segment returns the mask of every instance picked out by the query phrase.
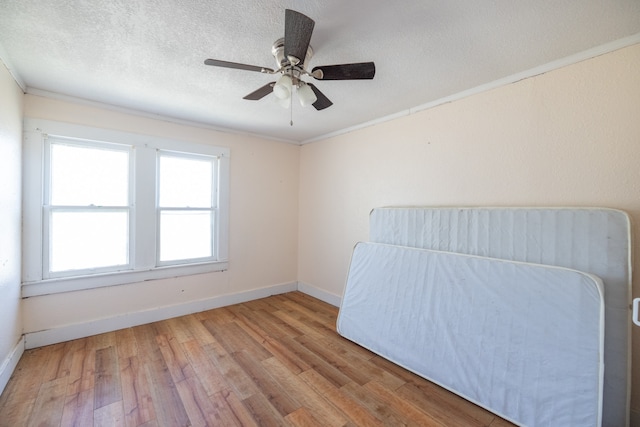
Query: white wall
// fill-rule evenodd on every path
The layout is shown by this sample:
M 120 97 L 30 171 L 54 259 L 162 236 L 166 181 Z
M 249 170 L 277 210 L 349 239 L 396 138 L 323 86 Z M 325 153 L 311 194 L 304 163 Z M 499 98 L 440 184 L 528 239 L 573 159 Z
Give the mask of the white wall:
M 640 236 L 640 74 L 640 44 L 629 47 L 538 76 L 398 119 L 301 147 L 300 184 L 299 281 L 334 295 L 342 294 L 352 249 L 356 241 L 368 239 L 368 214 L 373 207 L 399 205 L 457 206 L 597 206 L 622 209 L 630 214 L 635 225 L 635 237 Z M 633 327 L 632 409 L 640 410 L 640 328 Z M 633 296 L 640 296 L 640 257 L 637 237 L 635 241 Z
M 21 242 L 21 158 L 23 93 L 1 61 L 0 63 L 0 392 L 2 391 L 23 349 L 21 342 L 22 326 L 22 317 L 20 300 Z
M 216 305 L 233 303 L 239 298 L 249 298 L 295 288 L 297 277 L 297 239 L 299 146 L 271 141 L 248 136 L 228 134 L 202 128 L 181 125 L 106 109 L 38 96 L 25 95 L 25 117 L 60 121 L 127 132 L 155 135 L 165 138 L 229 147 L 231 152 L 230 173 L 230 228 L 229 267 L 227 271 L 74 292 L 28 298 L 23 301 L 24 323 L 28 348 L 46 343 L 50 339 L 67 339 L 82 335 L 89 331 L 94 333 L 181 314 L 205 309 Z

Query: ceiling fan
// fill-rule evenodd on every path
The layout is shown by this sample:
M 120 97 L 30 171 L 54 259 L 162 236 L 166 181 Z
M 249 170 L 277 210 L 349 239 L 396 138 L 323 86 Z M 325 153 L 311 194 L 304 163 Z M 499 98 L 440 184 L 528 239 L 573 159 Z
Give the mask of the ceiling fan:
M 309 73 L 306 69 L 307 63 L 313 55 L 313 48 L 309 45 L 315 23 L 312 19 L 297 11 L 285 9 L 285 36 L 275 41 L 272 47 L 272 52 L 277 64 L 276 69 L 206 58 L 204 64 L 213 66 L 253 71 L 269 74 L 281 74 L 277 81 L 271 82 L 252 92 L 243 98 L 249 100 L 258 100 L 273 92 L 282 106 L 289 107 L 292 99 L 293 88 L 295 88 L 301 105 L 305 106 L 311 104 L 318 110 L 322 110 L 334 104 L 315 86 L 302 80 L 302 76 L 310 76 L 317 80 L 340 80 L 373 79 L 375 72 L 375 64 L 371 62 L 356 63 L 322 66 L 314 67 Z

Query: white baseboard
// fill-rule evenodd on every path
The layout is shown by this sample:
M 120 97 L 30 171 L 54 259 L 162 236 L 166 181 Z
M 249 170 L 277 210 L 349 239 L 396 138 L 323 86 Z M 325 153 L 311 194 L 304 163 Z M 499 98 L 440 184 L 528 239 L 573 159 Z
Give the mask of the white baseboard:
M 306 294 L 321 300 L 336 307 L 340 307 L 342 297 L 326 291 L 303 282 L 298 282 L 298 291 L 302 292 Z
M 24 348 L 29 349 L 71 340 L 158 321 L 230 305 L 267 297 L 273 295 L 294 291 L 298 289 L 298 282 L 292 282 L 243 292 L 194 301 L 178 305 L 162 307 L 155 309 L 121 315 L 78 324 L 74 324 L 41 331 L 26 333 L 25 338 Z
M 9 354 L 2 362 L 0 365 L 0 395 L 3 392 L 8 382 L 25 350 L 25 340 L 23 335 L 20 339 L 14 348 Z
M 89 336 L 144 324 L 240 303 L 297 290 L 339 308 L 341 301 L 341 297 L 303 282 L 292 282 L 243 292 L 194 301 L 178 305 L 162 307 L 155 309 L 121 315 L 82 323 L 67 325 L 46 330 L 26 333 L 23 340 L 22 349 L 30 349 Z M 8 371 L 13 372 L 15 366 Z

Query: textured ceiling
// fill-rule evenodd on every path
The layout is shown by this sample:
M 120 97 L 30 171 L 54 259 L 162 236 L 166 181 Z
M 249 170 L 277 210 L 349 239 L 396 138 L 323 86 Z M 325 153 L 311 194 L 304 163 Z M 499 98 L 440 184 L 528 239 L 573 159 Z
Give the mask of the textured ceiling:
M 40 93 L 44 91 L 211 126 L 293 142 L 303 142 L 380 119 L 613 42 L 640 34 L 640 0 L 405 0 L 312 0 L 308 1 L 200 0 L 0 0 L 0 56 L 29 92 Z M 278 106 L 271 95 L 259 101 L 243 101 L 242 97 L 272 80 L 273 76 L 253 72 L 204 66 L 204 59 L 211 58 L 277 68 L 270 49 L 274 41 L 284 35 L 284 9 L 298 10 L 316 21 L 311 43 L 315 53 L 309 66 L 371 61 L 376 62 L 375 80 L 345 81 L 313 81 L 335 105 L 322 111 L 294 104 L 293 111 Z M 294 126 L 288 125 L 292 111 Z

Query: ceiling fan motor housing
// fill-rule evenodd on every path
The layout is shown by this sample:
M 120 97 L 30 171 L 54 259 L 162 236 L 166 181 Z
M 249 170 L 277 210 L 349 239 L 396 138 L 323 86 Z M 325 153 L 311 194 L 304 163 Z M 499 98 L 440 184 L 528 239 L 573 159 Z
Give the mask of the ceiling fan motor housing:
M 283 68 L 287 68 L 293 65 L 285 55 L 284 52 L 284 37 L 280 38 L 273 43 L 272 50 L 272 54 L 275 58 L 278 69 Z M 308 62 L 313 56 L 313 49 L 309 44 L 304 61 L 300 64 L 295 65 L 303 70 L 305 70 Z

